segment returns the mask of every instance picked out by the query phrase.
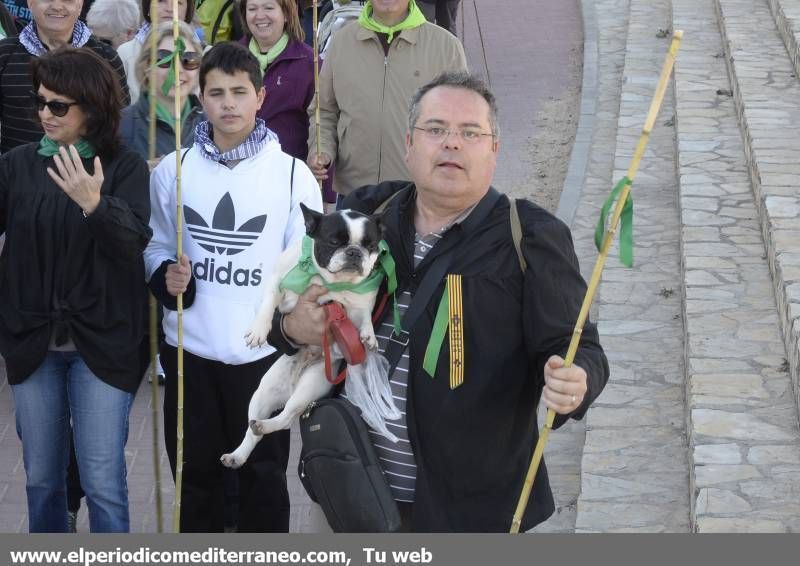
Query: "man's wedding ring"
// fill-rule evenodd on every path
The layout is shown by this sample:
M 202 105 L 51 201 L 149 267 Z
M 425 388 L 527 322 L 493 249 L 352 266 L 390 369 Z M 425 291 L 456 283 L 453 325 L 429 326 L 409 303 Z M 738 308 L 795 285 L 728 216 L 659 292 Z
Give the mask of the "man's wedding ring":
M 572 404 L 575 404 L 576 400 L 576 396 L 573 394 L 571 397 Z

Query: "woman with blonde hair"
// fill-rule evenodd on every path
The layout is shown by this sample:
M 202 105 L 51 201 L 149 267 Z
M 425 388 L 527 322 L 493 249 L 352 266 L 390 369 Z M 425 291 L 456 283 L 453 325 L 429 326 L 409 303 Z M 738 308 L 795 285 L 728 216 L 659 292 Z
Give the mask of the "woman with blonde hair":
M 191 27 L 185 23 L 180 23 L 180 35 L 185 45 L 185 50 L 181 55 L 181 69 L 179 86 L 174 84 L 173 60 L 175 47 L 171 22 L 162 22 L 151 33 L 157 34 L 157 67 L 151 71 L 149 49 L 143 49 L 137 58 L 134 69 L 137 81 L 141 86 L 141 94 L 138 101 L 124 109 L 120 131 L 123 143 L 144 157 L 148 157 L 148 138 L 150 119 L 150 105 L 149 92 L 151 79 L 156 82 L 156 157 L 161 157 L 175 150 L 175 129 L 176 121 L 174 101 L 175 87 L 179 88 L 182 105 L 180 118 L 182 131 L 182 145 L 187 148 L 192 143 L 195 125 L 203 118 L 202 108 L 196 95 L 200 62 L 202 58 L 202 46 Z M 149 33 L 145 43 L 148 46 L 151 39 Z
M 174 4 L 173 0 L 158 0 L 158 11 L 155 15 L 150 13 L 151 5 L 151 0 L 141 0 L 140 4 L 143 21 L 134 38 L 120 45 L 117 51 L 124 66 L 131 98 L 131 103 L 135 103 L 142 91 L 135 72 L 134 68 L 141 52 L 146 44 L 145 39 L 151 30 L 153 19 L 157 22 L 172 22 Z M 178 19 L 192 26 L 195 14 L 195 0 L 178 0 Z M 203 40 L 199 35 L 197 40 Z

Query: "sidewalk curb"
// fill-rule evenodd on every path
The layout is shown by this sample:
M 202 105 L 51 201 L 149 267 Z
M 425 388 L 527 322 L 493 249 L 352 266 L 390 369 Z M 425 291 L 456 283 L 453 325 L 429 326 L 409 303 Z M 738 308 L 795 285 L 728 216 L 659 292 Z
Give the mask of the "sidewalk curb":
M 583 20 L 584 43 L 583 74 L 581 90 L 580 116 L 566 177 L 555 215 L 571 227 L 582 193 L 585 182 L 593 135 L 598 93 L 598 62 L 599 40 L 595 4 L 590 0 L 581 0 L 581 9 Z

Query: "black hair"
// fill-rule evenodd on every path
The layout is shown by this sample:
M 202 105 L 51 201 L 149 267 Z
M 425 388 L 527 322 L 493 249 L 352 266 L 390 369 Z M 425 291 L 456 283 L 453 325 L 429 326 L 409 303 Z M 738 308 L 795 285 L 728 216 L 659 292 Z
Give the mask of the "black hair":
M 257 93 L 263 87 L 263 78 L 260 64 L 256 58 L 247 48 L 236 42 L 227 41 L 218 44 L 211 48 L 204 56 L 200 67 L 199 78 L 200 91 L 204 93 L 206 76 L 210 71 L 218 69 L 226 74 L 231 75 L 242 71 L 247 73 Z
M 492 132 L 496 137 L 499 133 L 499 129 L 497 117 L 497 107 L 495 97 L 482 79 L 465 71 L 445 71 L 426 84 L 419 88 L 413 96 L 409 104 L 408 126 L 410 132 L 414 127 L 419 117 L 420 103 L 423 97 L 434 88 L 441 87 L 460 88 L 474 92 L 482 97 L 489 106 L 489 119 Z
M 49 90 L 71 98 L 78 103 L 86 116 L 84 137 L 101 157 L 112 157 L 119 151 L 120 139 L 118 133 L 123 105 L 123 96 L 118 77 L 107 61 L 88 48 L 63 47 L 31 60 L 32 81 L 34 92 L 42 85 Z M 38 112 L 34 116 L 38 122 Z

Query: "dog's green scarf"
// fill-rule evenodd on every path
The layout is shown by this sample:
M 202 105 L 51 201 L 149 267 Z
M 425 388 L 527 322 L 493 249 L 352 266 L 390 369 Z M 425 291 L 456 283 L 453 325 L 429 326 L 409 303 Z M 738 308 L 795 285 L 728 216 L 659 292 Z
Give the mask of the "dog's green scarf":
M 399 333 L 400 329 L 400 317 L 395 295 L 397 284 L 395 262 L 384 239 L 379 244 L 379 254 L 377 263 L 368 277 L 358 283 L 322 281 L 322 285 L 331 292 L 346 291 L 363 294 L 377 291 L 385 275 L 387 279 L 387 293 L 392 294 L 394 305 L 393 314 L 395 330 Z M 301 254 L 297 264 L 281 281 L 279 286 L 280 290 L 287 289 L 300 295 L 307 289 L 313 277 L 320 274 L 313 260 L 313 239 L 307 235 L 302 240 Z

